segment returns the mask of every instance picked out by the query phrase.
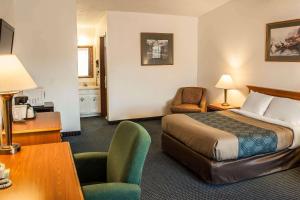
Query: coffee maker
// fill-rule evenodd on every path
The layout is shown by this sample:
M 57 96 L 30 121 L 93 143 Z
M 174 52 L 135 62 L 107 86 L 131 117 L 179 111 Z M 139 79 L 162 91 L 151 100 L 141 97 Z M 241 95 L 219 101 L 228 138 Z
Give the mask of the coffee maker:
M 14 99 L 14 105 L 12 109 L 13 113 L 13 117 L 14 121 L 23 121 L 26 119 L 30 119 L 35 118 L 36 114 L 33 108 L 28 102 L 28 96 L 16 96 Z

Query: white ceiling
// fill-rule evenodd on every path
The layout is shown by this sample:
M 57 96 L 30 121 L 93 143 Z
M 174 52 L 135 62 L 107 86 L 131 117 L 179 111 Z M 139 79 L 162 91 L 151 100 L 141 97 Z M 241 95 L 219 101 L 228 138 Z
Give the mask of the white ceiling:
M 230 1 L 231 0 L 77 0 L 77 16 L 78 24 L 86 26 L 94 25 L 98 23 L 105 10 L 113 10 L 122 11 L 139 12 L 153 13 L 166 14 L 183 15 L 190 16 L 200 16 Z

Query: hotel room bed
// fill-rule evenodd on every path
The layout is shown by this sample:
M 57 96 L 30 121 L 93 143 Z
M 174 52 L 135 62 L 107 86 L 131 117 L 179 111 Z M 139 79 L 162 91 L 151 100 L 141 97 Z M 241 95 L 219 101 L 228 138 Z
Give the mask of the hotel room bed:
M 219 184 L 232 183 L 247 179 L 261 176 L 288 169 L 299 165 L 300 157 L 299 141 L 300 132 L 289 125 L 278 120 L 273 120 L 255 115 L 245 111 L 233 110 L 231 111 L 225 111 L 205 113 L 176 114 L 165 116 L 162 121 L 163 134 L 162 135 L 162 149 L 167 153 L 195 172 L 205 181 L 212 184 Z M 294 98 L 295 99 L 300 98 L 299 93 L 248 86 L 251 90 L 275 96 Z

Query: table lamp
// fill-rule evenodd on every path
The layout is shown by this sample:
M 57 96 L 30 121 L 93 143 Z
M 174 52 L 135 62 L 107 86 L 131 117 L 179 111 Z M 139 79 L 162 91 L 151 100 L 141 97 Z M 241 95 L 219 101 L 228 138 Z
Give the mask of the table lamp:
M 30 76 L 22 64 L 19 60 L 15 55 L 0 55 L 0 95 L 2 98 L 3 104 L 2 113 L 3 123 L 6 139 L 6 144 L 3 144 L 3 141 L 1 139 L 0 154 L 13 154 L 17 153 L 20 149 L 20 144 L 12 144 L 12 103 L 13 95 L 23 90 L 30 89 L 37 87 L 35 83 Z M 1 138 L 3 138 L 1 133 Z
M 235 85 L 233 81 L 233 80 L 230 75 L 226 74 L 222 75 L 221 77 L 215 86 L 217 88 L 225 89 L 224 90 L 224 103 L 222 103 L 222 106 L 230 106 L 227 102 L 227 90 L 232 89 L 236 88 L 235 87 Z

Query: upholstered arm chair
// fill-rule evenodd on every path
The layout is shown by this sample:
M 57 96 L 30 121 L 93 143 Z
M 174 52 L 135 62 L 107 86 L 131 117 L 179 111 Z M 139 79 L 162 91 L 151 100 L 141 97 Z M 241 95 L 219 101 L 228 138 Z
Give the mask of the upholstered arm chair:
M 205 88 L 197 87 L 186 87 L 178 89 L 178 90 L 174 99 L 172 103 L 171 108 L 172 113 L 187 113 L 202 112 L 206 112 L 207 110 L 206 94 L 206 90 Z
M 141 126 L 132 122 L 126 121 L 120 123 L 116 130 L 109 148 L 109 152 L 95 152 L 74 154 L 74 159 L 78 175 L 82 188 L 83 193 L 86 200 L 96 200 L 100 199 L 107 200 L 136 200 L 140 199 L 141 190 L 140 185 L 142 174 L 143 165 L 151 142 L 151 138 L 145 129 Z

